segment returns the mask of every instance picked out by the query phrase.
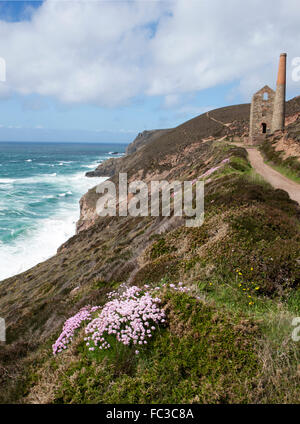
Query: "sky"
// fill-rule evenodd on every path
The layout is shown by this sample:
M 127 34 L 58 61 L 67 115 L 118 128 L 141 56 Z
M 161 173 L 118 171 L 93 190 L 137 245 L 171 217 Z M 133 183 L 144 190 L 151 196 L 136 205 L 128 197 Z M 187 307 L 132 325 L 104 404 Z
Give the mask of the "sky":
M 170 128 L 209 110 L 233 104 L 247 103 L 251 101 L 252 94 L 266 84 L 275 89 L 279 54 L 288 52 L 287 85 L 287 97 L 291 98 L 300 94 L 300 82 L 292 79 L 295 58 L 300 57 L 300 15 L 299 0 L 171 0 L 84 0 L 0 1 L 0 141 L 50 141 L 131 142 L 139 132 L 147 129 Z

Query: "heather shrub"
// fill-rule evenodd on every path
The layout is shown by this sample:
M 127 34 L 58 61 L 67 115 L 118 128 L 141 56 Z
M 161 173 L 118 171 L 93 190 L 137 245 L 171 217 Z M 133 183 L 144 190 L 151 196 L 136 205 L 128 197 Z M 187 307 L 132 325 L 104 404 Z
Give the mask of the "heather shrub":
M 54 401 L 60 403 L 205 403 L 227 403 L 251 401 L 251 392 L 255 386 L 254 379 L 260 372 L 260 365 L 256 350 L 255 338 L 259 335 L 258 327 L 241 315 L 229 314 L 224 311 L 218 311 L 214 306 L 206 304 L 177 285 L 164 284 L 160 287 L 161 299 L 160 306 L 164 308 L 166 324 L 154 333 L 148 344 L 141 350 L 139 355 L 128 355 L 127 360 L 131 362 L 131 367 L 123 361 L 122 365 L 114 350 L 108 349 L 96 355 L 96 351 L 87 351 L 86 348 L 76 354 L 76 361 L 69 365 L 67 370 L 61 374 Z

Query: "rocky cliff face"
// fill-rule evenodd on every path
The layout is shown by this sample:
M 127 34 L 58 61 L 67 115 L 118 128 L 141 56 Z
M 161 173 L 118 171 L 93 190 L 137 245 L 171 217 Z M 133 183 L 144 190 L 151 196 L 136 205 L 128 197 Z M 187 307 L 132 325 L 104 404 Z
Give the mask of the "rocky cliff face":
M 99 177 L 97 176 L 106 177 L 111 177 L 115 174 L 118 173 L 121 167 L 123 158 L 119 158 L 111 158 L 101 163 L 96 169 L 97 170 L 87 172 L 86 175 L 88 177 Z
M 98 217 L 95 209 L 97 198 L 97 194 L 94 187 L 86 193 L 80 200 L 80 217 L 76 225 L 76 232 L 78 233 L 81 231 L 85 230 L 94 225 Z
M 126 150 L 126 154 L 131 154 L 135 152 L 145 145 L 146 143 L 151 142 L 160 137 L 165 133 L 169 131 L 171 131 L 167 129 L 163 129 L 165 130 L 149 130 L 151 131 L 146 130 L 138 134 L 138 135 L 133 142 L 129 144 Z
M 165 129 L 167 130 L 155 130 L 140 132 L 133 142 L 129 144 L 126 150 L 126 155 L 130 155 L 142 148 L 145 144 L 150 143 L 160 138 L 164 134 L 171 130 Z M 122 166 L 122 158 L 111 158 L 98 165 L 97 170 L 87 172 L 86 175 L 88 177 L 95 177 L 100 176 L 107 177 L 111 177 L 119 172 Z
M 275 150 L 283 152 L 283 158 L 287 159 L 290 157 L 295 157 L 300 163 L 300 113 L 297 113 L 290 116 L 286 119 L 286 130 L 284 134 L 279 138 L 275 138 Z

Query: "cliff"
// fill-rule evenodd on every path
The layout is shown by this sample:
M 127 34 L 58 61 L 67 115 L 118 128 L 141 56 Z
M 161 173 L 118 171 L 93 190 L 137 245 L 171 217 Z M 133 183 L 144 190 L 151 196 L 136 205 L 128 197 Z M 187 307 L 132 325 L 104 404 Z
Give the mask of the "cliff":
M 155 167 L 159 161 L 160 157 L 169 154 L 178 153 L 182 146 L 186 146 L 192 143 L 203 140 L 208 137 L 214 137 L 230 135 L 241 135 L 248 130 L 248 124 L 250 109 L 250 105 L 246 104 L 218 109 L 210 112 L 210 118 L 207 114 L 203 114 L 173 129 L 150 132 L 149 137 L 145 136 L 141 136 L 142 142 L 142 148 L 135 150 L 134 154 L 130 154 L 122 158 L 113 158 L 102 163 L 93 171 L 86 173 L 87 177 L 104 176 L 112 176 L 120 172 L 134 172 L 142 169 L 146 171 L 151 166 Z M 232 125 L 227 128 L 221 123 L 217 122 L 217 120 Z M 129 150 L 135 149 L 135 141 L 129 146 Z
M 285 192 L 274 189 L 255 174 L 249 163 L 245 149 L 234 145 L 231 141 L 242 140 L 248 131 L 249 105 L 239 105 L 211 111 L 162 134 L 127 156 L 105 162 L 98 167 L 99 175 L 107 175 L 117 183 L 117 172 L 128 172 L 128 179 L 180 181 L 197 179 L 208 173 L 205 179 L 205 219 L 203 227 L 186 228 L 181 217 L 98 217 L 94 210 L 98 195 L 93 188 L 81 199 L 81 215 L 77 234 L 61 246 L 55 256 L 25 272 L 0 282 L 0 310 L 7 323 L 7 345 L 0 347 L 0 402 L 35 403 L 253 403 L 299 403 L 299 346 L 291 340 L 291 324 L 294 316 L 299 316 L 300 252 L 300 212 L 298 204 L 290 200 Z M 79 329 L 69 349 L 53 358 L 51 346 L 59 335 L 65 320 L 87 305 L 105 305 L 109 291 L 119 289 L 122 283 L 141 287 L 145 285 L 164 287 L 161 294 L 162 307 L 166 315 L 166 322 L 138 356 L 131 347 L 124 351 L 114 348 L 109 352 L 94 353 L 85 348 L 83 331 Z M 190 293 L 175 293 L 171 287 L 182 281 Z M 291 101 L 292 114 L 300 112 L 297 101 Z
M 163 129 L 165 130 L 146 130 L 138 134 L 138 135 L 132 143 L 130 143 L 126 150 L 126 154 L 131 154 L 135 152 L 145 145 L 147 143 L 151 142 L 160 137 L 165 133 L 169 131 L 171 131 L 167 129 Z
M 145 181 L 149 181 L 155 175 L 163 179 L 168 175 L 171 179 L 178 169 L 188 168 L 189 162 L 193 162 L 193 154 L 195 147 L 202 143 L 225 137 L 236 137 L 243 136 L 248 130 L 248 117 L 250 109 L 250 105 L 239 105 L 218 109 L 201 115 L 173 129 L 148 131 L 141 134 L 128 146 L 127 152 L 134 150 L 134 153 L 121 158 L 110 158 L 99 165 L 95 170 L 85 174 L 90 177 L 100 176 L 105 177 L 111 177 L 113 182 L 118 182 L 113 177 L 122 172 L 127 172 L 129 181 L 141 178 Z M 95 206 L 98 198 L 94 187 L 82 197 L 80 204 L 80 218 L 77 224 L 77 232 L 87 229 L 96 222 L 97 218 Z M 139 149 L 137 143 L 142 142 Z M 221 122 L 228 123 L 225 127 Z
M 171 130 L 166 129 L 164 130 L 158 130 L 144 131 L 141 133 L 139 133 L 132 143 L 129 144 L 126 149 L 126 155 L 130 155 L 140 149 L 146 144 L 160 138 L 164 134 Z M 111 158 L 102 163 L 97 167 L 95 171 L 90 171 L 85 174 L 89 177 L 94 177 L 101 176 L 110 177 L 119 172 L 122 162 L 121 158 Z

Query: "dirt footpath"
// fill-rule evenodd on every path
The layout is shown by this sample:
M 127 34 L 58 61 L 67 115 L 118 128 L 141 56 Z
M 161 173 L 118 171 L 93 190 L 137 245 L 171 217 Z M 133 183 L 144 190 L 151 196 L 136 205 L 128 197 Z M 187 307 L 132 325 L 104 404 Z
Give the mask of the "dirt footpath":
M 285 190 L 289 194 L 290 198 L 296 201 L 300 204 L 300 184 L 294 182 L 281 174 L 275 170 L 271 167 L 264 163 L 263 158 L 260 152 L 255 148 L 247 148 L 248 153 L 250 162 L 252 166 L 256 171 L 259 174 L 275 188 Z

